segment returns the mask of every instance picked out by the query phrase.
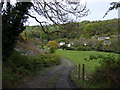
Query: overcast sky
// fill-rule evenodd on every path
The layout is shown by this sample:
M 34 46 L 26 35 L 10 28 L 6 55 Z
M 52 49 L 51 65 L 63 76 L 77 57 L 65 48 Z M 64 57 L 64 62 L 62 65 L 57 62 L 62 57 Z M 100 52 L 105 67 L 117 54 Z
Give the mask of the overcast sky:
M 112 2 L 116 2 L 114 1 L 118 2 L 120 0 L 83 0 L 81 1 L 86 1 L 87 2 L 87 6 L 90 10 L 91 14 L 86 17 L 85 17 L 80 20 L 91 20 L 89 21 L 98 20 L 104 20 L 109 19 L 118 18 L 118 10 L 114 10 L 110 11 L 106 17 L 104 19 L 103 17 L 105 13 L 109 8 L 111 6 L 110 3 Z
M 118 18 L 118 10 L 114 10 L 110 11 L 106 17 L 104 19 L 103 17 L 104 15 L 111 5 L 109 4 L 112 2 L 117 2 L 120 0 L 81 0 L 84 5 L 85 1 L 87 3 L 87 7 L 90 11 L 90 14 L 88 16 L 81 18 L 81 21 L 86 20 L 92 21 L 99 20 L 104 20 Z M 34 20 L 35 19 L 29 18 L 27 23 L 26 24 L 26 25 L 30 24 L 28 25 L 39 25 L 39 23 L 38 23 Z M 40 17 L 34 12 L 35 16 L 38 18 L 40 19 L 38 20 L 44 20 L 44 19 Z M 76 0 L 72 0 L 74 1 Z
M 88 16 L 81 18 L 81 21 L 86 20 L 92 21 L 99 20 L 104 20 L 118 18 L 118 10 L 113 10 L 110 12 L 108 14 L 104 19 L 103 17 L 104 15 L 111 5 L 109 4 L 112 2 L 117 2 L 120 0 L 81 0 L 83 4 L 86 2 L 87 2 L 87 7 L 90 11 L 90 14 Z M 28 25 L 39 25 L 39 23 L 37 23 L 34 19 L 30 18 L 29 18 L 27 23 L 26 24 L 26 25 L 30 24 Z M 34 12 L 34 15 L 38 18 L 40 19 L 38 20 L 44 20 L 44 19 L 40 17 Z M 74 1 L 76 0 L 72 0 Z

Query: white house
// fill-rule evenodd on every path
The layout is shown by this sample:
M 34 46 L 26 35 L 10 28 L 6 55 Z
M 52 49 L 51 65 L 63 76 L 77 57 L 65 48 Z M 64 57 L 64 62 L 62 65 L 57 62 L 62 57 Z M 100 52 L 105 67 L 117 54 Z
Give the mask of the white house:
M 67 44 L 68 47 L 72 47 L 71 46 L 70 42 L 69 44 Z
M 85 42 L 84 41 L 83 46 L 87 46 L 87 42 Z
M 59 45 L 60 46 L 64 45 L 66 43 L 64 42 L 60 42 Z
M 67 44 L 68 47 L 70 47 L 74 44 L 72 43 Z
M 106 40 L 107 38 L 107 40 L 111 38 L 109 37 L 98 37 L 98 40 Z

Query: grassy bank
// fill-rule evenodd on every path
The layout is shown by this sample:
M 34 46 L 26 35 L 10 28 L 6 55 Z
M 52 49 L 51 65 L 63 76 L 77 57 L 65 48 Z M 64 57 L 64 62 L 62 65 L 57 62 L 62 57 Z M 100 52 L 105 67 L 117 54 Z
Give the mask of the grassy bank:
M 3 62 L 3 69 L 2 73 L 3 75 L 2 79 L 3 83 L 2 82 L 3 88 L 14 88 L 19 87 L 19 84 L 24 82 L 24 79 L 22 79 L 28 76 L 39 74 L 41 74 L 37 72 L 41 71 L 45 71 L 46 69 L 50 69 L 45 67 L 48 67 L 53 66 L 59 64 L 60 57 L 58 56 L 60 55 L 47 53 L 46 54 L 34 55 L 33 56 L 23 55 L 19 52 L 18 51 L 14 51 L 10 57 L 6 62 Z

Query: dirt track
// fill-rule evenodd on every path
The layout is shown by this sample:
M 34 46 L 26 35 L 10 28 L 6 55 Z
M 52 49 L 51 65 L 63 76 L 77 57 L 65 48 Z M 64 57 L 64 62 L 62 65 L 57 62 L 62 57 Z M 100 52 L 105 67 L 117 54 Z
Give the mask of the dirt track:
M 70 76 L 70 72 L 72 68 L 73 64 L 69 61 L 65 59 L 62 59 L 61 62 L 61 64 L 53 67 L 49 70 L 39 75 L 34 77 L 26 82 L 22 87 L 25 88 L 75 88 L 75 87 L 71 81 L 69 77 Z

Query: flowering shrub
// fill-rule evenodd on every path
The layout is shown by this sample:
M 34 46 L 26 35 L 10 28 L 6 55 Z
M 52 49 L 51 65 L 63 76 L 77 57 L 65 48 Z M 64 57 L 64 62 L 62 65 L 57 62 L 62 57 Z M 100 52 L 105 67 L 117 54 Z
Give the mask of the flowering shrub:
M 58 47 L 58 43 L 55 41 L 49 41 L 47 44 L 48 47 L 56 49 Z
M 54 53 L 56 51 L 54 50 L 58 48 L 58 43 L 55 41 L 50 41 L 47 43 L 47 47 L 49 47 L 49 51 L 50 53 Z

